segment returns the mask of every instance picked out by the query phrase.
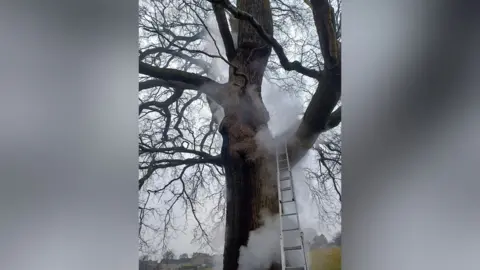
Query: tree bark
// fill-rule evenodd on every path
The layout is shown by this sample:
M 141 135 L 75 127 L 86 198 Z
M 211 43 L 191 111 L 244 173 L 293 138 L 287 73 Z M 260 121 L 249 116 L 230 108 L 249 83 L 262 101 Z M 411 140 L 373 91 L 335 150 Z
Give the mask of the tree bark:
M 237 270 L 241 246 L 247 246 L 249 232 L 262 226 L 261 214 L 265 212 L 272 214 L 279 214 L 278 197 L 275 176 L 275 169 L 274 156 L 270 149 L 266 146 L 268 141 L 274 141 L 267 127 L 269 116 L 261 97 L 261 84 L 264 69 L 266 65 L 266 59 L 253 58 L 257 61 L 248 62 L 246 58 L 249 50 L 244 47 L 240 48 L 234 61 L 238 70 L 232 69 L 230 79 L 231 86 L 228 90 L 229 96 L 226 100 L 224 106 L 225 116 L 219 129 L 223 137 L 222 157 L 224 164 L 226 178 L 227 198 L 226 233 L 224 256 L 224 270 Z M 247 80 L 240 76 L 235 75 L 236 71 L 243 74 Z M 279 269 L 277 265 L 273 265 L 270 269 Z M 263 134 L 260 141 L 257 136 L 259 133 Z M 263 57 L 268 57 L 265 51 Z
M 238 25 L 238 44 L 235 56 L 232 61 L 233 66 L 230 70 L 228 96 L 223 104 L 225 115 L 219 130 L 223 137 L 222 157 L 225 169 L 227 193 L 226 231 L 223 270 L 237 270 L 240 253 L 240 247 L 248 244 L 249 232 L 263 226 L 262 213 L 279 214 L 278 195 L 275 176 L 274 154 L 257 139 L 257 134 L 261 131 L 263 141 L 274 141 L 268 130 L 269 115 L 261 97 L 261 87 L 264 73 L 272 48 L 257 32 L 248 22 L 239 20 Z M 238 8 L 252 15 L 271 36 L 273 33 L 272 17 L 269 0 L 256 1 L 248 0 L 237 0 Z M 280 269 L 279 264 L 272 264 L 269 269 Z
M 233 270 L 238 269 L 238 262 L 240 254 L 240 246 L 247 246 L 250 231 L 254 230 L 263 225 L 261 214 L 265 212 L 272 214 L 278 214 L 278 197 L 275 179 L 275 168 L 274 157 L 268 150 L 261 147 L 255 140 L 254 136 L 250 136 L 252 128 L 238 122 L 234 125 L 230 125 L 224 120 L 221 125 L 220 132 L 223 137 L 222 158 L 224 162 L 226 179 L 227 199 L 226 232 L 224 256 L 224 265 L 223 269 Z M 269 269 L 280 269 L 274 266 Z

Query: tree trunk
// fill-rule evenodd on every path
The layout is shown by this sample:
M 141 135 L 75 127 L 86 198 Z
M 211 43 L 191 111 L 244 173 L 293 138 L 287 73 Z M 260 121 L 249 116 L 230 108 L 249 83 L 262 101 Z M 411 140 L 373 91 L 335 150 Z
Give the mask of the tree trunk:
M 255 121 L 248 122 L 250 118 L 255 118 L 255 112 L 263 109 L 252 106 L 244 107 L 248 104 L 242 102 L 236 113 L 227 112 L 219 130 L 223 137 L 222 158 L 223 158 L 226 177 L 227 199 L 226 231 L 224 257 L 224 270 L 237 270 L 241 246 L 247 246 L 249 233 L 263 225 L 262 214 L 279 214 L 278 195 L 276 181 L 275 157 L 271 150 L 260 143 L 255 136 L 259 130 L 267 126 Z M 269 132 L 266 132 L 262 140 L 273 140 Z M 274 265 L 269 269 L 279 269 L 278 265 Z
M 241 246 L 246 246 L 248 242 L 249 232 L 262 226 L 263 221 L 261 215 L 265 212 L 271 214 L 279 214 L 278 195 L 276 180 L 275 156 L 266 145 L 273 140 L 267 126 L 269 116 L 261 97 L 261 87 L 264 73 L 272 48 L 257 33 L 255 29 L 247 21 L 238 21 L 238 31 L 237 50 L 230 69 L 228 96 L 223 104 L 225 115 L 219 130 L 223 138 L 222 156 L 226 175 L 227 200 L 226 231 L 223 270 L 237 270 Z M 269 0 L 238 0 L 237 5 L 239 9 L 249 13 L 256 19 L 269 34 L 273 36 L 273 23 Z M 280 269 L 278 264 L 272 264 L 270 269 Z M 261 141 L 256 139 L 259 132 L 262 136 Z
M 269 116 L 261 97 L 261 83 L 266 62 L 265 51 L 262 59 L 258 54 L 250 65 L 247 60 L 248 56 L 248 49 L 239 49 L 237 58 L 233 61 L 237 68 L 231 71 L 231 86 L 228 90 L 229 96 L 228 101 L 224 107 L 225 115 L 219 129 L 223 139 L 222 156 L 224 164 L 226 178 L 227 198 L 226 231 L 224 255 L 224 270 L 237 270 L 241 246 L 247 246 L 249 233 L 263 225 L 261 215 L 265 211 L 274 214 L 278 214 L 278 194 L 275 179 L 275 171 L 274 154 L 267 146 L 269 141 L 274 141 L 268 129 L 267 124 Z M 257 139 L 259 133 L 263 135 L 261 140 Z M 236 72 L 242 74 L 242 76 L 235 75 Z M 278 269 L 274 265 L 271 269 Z

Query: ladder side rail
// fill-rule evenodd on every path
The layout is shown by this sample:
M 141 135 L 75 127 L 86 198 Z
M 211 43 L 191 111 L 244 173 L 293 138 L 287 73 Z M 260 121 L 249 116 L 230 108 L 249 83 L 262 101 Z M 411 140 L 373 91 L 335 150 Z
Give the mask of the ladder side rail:
M 284 145 L 286 155 L 287 165 L 290 177 L 290 184 L 292 188 L 292 197 L 295 207 L 297 222 L 300 233 L 300 244 L 302 248 L 302 251 L 304 259 L 304 264 L 305 270 L 308 270 L 308 265 L 307 258 L 304 245 L 303 232 L 300 223 L 298 207 L 295 195 L 295 189 L 292 171 L 290 165 L 289 157 L 288 152 L 288 146 L 286 141 Z
M 283 207 L 281 201 L 282 192 L 281 189 L 281 183 L 280 178 L 281 180 L 281 175 L 279 165 L 279 161 L 278 144 L 275 148 L 275 152 L 277 169 L 277 184 L 278 194 L 279 212 L 280 232 L 280 248 L 281 262 L 282 270 L 285 270 L 286 266 L 286 263 L 284 251 L 283 226 L 283 217 L 282 219 L 283 211 Z

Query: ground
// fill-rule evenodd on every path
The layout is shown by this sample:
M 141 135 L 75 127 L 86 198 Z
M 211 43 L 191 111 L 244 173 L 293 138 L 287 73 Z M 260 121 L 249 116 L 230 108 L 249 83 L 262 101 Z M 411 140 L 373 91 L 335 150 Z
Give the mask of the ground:
M 312 264 L 309 270 L 341 270 L 341 249 L 338 247 L 331 247 L 329 248 L 321 248 L 313 250 L 310 253 Z

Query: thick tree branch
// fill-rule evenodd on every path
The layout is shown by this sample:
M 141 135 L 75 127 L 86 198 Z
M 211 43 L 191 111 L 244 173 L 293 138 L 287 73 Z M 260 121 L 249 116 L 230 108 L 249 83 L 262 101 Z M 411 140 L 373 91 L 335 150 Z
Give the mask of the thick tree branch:
M 219 29 L 223 42 L 225 49 L 226 54 L 229 61 L 232 61 L 236 54 L 232 35 L 229 29 L 228 22 L 226 15 L 225 10 L 222 6 L 218 4 L 212 3 L 213 8 Z
M 336 121 L 340 122 L 341 111 L 338 110 L 331 114 L 331 113 L 338 102 L 340 98 L 341 88 L 341 79 L 339 67 L 332 70 L 324 70 L 325 74 L 322 81 L 318 85 L 317 89 L 312 98 L 306 110 L 303 118 L 295 133 L 288 140 L 288 149 L 292 165 L 295 165 L 306 153 L 313 145 L 317 139 L 320 133 L 324 132 L 328 126 L 335 124 Z M 333 117 L 332 121 L 330 117 Z
M 206 77 L 201 76 L 196 74 L 186 72 L 176 69 L 164 68 L 160 68 L 147 64 L 143 62 L 139 62 L 139 72 L 142 74 L 159 79 L 169 81 L 176 81 L 191 85 L 197 88 L 200 88 L 203 84 L 210 83 L 217 83 L 212 80 Z M 195 89 L 193 90 L 199 90 Z
M 310 0 L 304 0 L 304 3 L 310 8 L 312 8 L 312 6 L 310 2 Z
M 151 79 L 153 80 L 148 80 L 140 82 L 139 83 L 139 91 L 155 87 L 169 87 L 181 89 L 192 89 L 196 90 L 197 86 L 190 84 L 185 83 L 178 81 L 169 81 L 161 79 Z
M 326 125 L 324 129 L 324 131 L 327 131 L 338 126 L 341 122 L 341 106 L 334 111 L 333 111 L 329 117 Z
M 256 19 L 250 14 L 239 9 L 234 6 L 227 0 L 209 0 L 210 2 L 220 4 L 224 6 L 235 18 L 242 20 L 248 21 L 257 32 L 273 49 L 277 55 L 283 68 L 288 71 L 294 70 L 304 75 L 312 78 L 319 79 L 321 75 L 319 71 L 305 67 L 298 61 L 290 62 L 287 57 L 283 49 L 283 48 L 275 38 L 267 33 Z
M 319 39 L 320 45 L 326 68 L 330 69 L 340 64 L 340 57 L 339 42 L 337 41 L 335 25 L 335 15 L 333 9 L 327 0 L 310 0 L 314 21 Z
M 225 94 L 225 89 L 223 89 L 226 85 L 217 83 L 213 80 L 206 77 L 191 73 L 175 69 L 165 68 L 159 68 L 145 63 L 141 61 L 139 63 L 139 70 L 140 74 L 144 74 L 157 79 L 156 83 L 160 84 L 164 82 L 167 85 L 182 85 L 186 87 L 184 88 L 195 90 L 205 94 L 210 98 L 219 104 L 222 104 L 223 98 Z M 165 86 L 164 84 L 159 86 Z M 149 83 L 153 84 L 152 82 Z
M 340 108 L 333 113 L 331 113 L 334 108 L 340 99 L 341 89 L 341 74 L 339 44 L 336 37 L 333 8 L 329 5 L 328 0 L 310 0 L 311 6 L 314 15 L 314 19 L 326 68 L 315 92 L 306 110 L 303 118 L 295 133 L 288 140 L 288 149 L 291 161 L 294 166 L 306 153 L 313 145 L 317 139 L 320 133 L 338 125 L 341 120 L 341 110 Z

